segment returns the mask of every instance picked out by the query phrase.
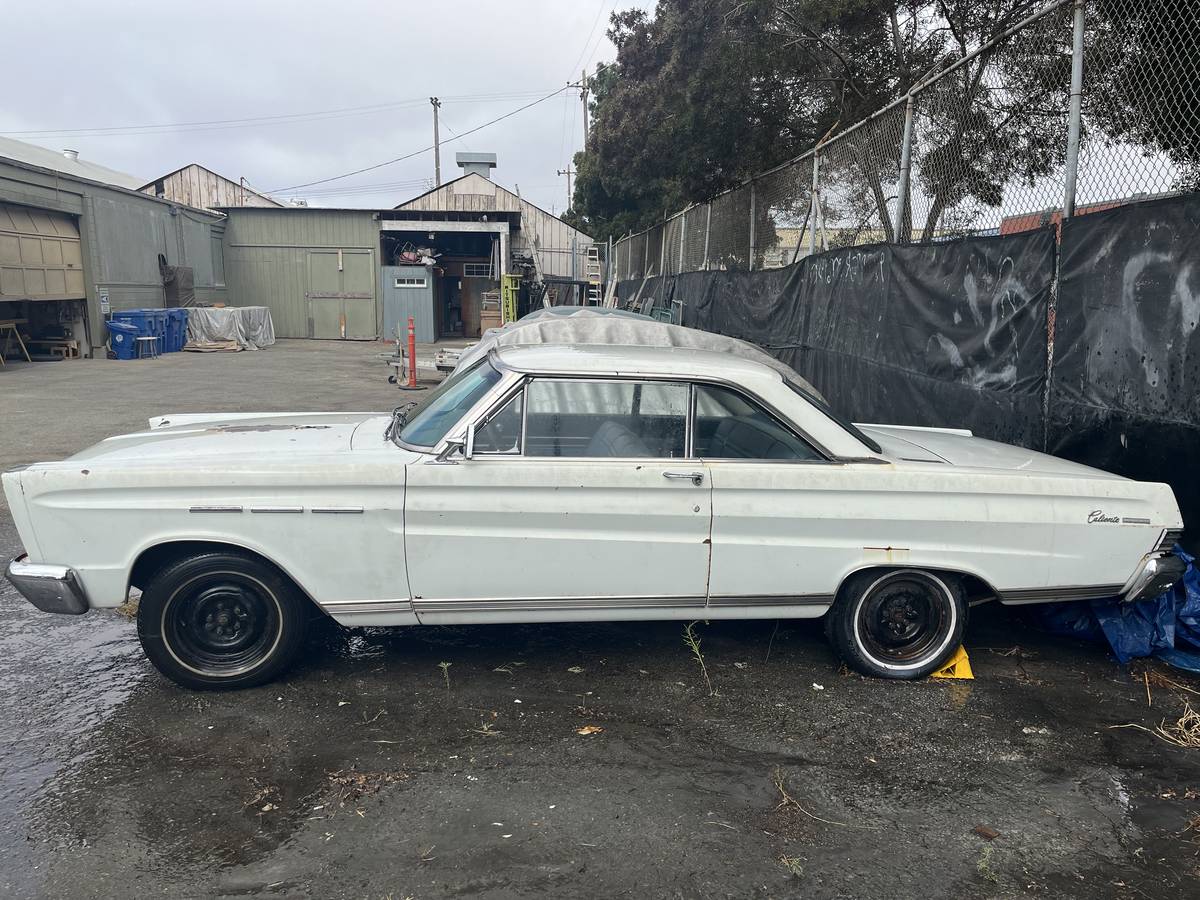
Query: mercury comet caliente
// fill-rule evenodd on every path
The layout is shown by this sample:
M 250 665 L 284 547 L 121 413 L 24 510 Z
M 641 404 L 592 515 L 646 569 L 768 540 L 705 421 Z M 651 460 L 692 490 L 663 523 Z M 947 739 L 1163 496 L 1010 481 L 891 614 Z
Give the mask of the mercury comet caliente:
M 163 416 L 145 432 L 112 437 L 64 461 L 35 464 L 3 475 L 3 485 L 27 554 L 9 564 L 7 577 L 37 608 L 65 614 L 118 606 L 139 588 L 138 635 L 152 663 L 175 682 L 196 688 L 249 686 L 275 678 L 294 660 L 313 612 L 352 626 L 623 620 L 825 617 L 832 645 L 854 670 L 887 678 L 920 678 L 941 667 L 959 645 L 971 603 L 990 598 L 1009 605 L 1116 596 L 1131 600 L 1159 593 L 1181 576 L 1181 562 L 1169 552 L 1183 524 L 1170 487 L 1123 478 L 956 430 L 849 424 L 775 361 L 713 350 L 612 344 L 542 345 L 494 347 L 448 380 L 414 412 Z

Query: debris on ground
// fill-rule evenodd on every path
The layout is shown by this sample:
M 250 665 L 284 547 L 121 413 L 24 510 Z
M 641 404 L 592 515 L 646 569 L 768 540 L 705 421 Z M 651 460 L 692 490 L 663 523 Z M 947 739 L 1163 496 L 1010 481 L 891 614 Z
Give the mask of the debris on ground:
M 1130 728 L 1145 731 L 1172 745 L 1187 749 L 1200 749 L 1200 713 L 1193 709 L 1188 701 L 1184 700 L 1183 714 L 1172 724 L 1165 719 L 1152 729 L 1136 723 L 1130 723 L 1108 726 L 1114 729 Z
M 577 730 L 577 734 L 585 736 L 603 732 L 603 727 L 595 725 L 587 725 Z
M 989 826 L 982 824 L 974 826 L 973 832 L 986 840 L 991 841 L 1000 836 L 1000 832 Z

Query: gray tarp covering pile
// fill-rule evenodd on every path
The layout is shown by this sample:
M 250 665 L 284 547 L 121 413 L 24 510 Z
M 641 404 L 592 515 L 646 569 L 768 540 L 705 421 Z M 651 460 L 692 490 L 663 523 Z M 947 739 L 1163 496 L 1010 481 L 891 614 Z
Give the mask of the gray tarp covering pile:
M 188 340 L 185 349 L 202 351 L 217 350 L 256 350 L 274 344 L 275 338 L 270 310 L 264 306 L 210 308 L 206 307 L 193 307 L 188 310 Z
M 490 329 L 479 342 L 463 352 L 456 370 L 461 371 L 495 347 L 510 347 L 541 344 L 574 345 L 605 345 L 612 344 L 654 347 L 671 347 L 715 351 L 758 362 L 777 370 L 784 379 L 810 395 L 823 400 L 814 387 L 791 368 L 750 343 L 720 334 L 651 320 L 643 316 L 614 314 L 612 310 L 582 308 L 565 314 L 529 316 L 499 329 Z

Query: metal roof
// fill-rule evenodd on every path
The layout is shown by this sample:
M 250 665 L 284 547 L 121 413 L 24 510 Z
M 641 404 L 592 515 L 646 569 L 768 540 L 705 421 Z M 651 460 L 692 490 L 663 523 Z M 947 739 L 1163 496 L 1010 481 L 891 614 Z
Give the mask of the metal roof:
M 62 152 L 0 136 L 0 157 L 26 164 L 72 176 L 136 191 L 145 183 L 144 179 L 111 169 L 84 159 L 73 159 L 65 156 Z

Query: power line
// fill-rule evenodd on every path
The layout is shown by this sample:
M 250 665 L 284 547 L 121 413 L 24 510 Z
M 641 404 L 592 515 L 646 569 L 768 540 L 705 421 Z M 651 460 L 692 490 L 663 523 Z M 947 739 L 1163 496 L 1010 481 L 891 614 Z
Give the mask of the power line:
M 377 169 L 418 156 L 433 149 L 432 144 L 423 148 L 395 158 L 348 172 L 311 182 L 275 189 L 271 193 L 288 192 L 334 181 Z M 575 87 L 573 84 L 569 84 L 505 114 L 458 135 L 450 140 L 459 140 L 463 138 L 539 104 Z
M 415 98 L 387 103 L 297 113 L 229 119 L 166 123 L 151 123 L 136 125 L 102 126 L 62 129 L 48 129 L 0 132 L 4 136 L 18 138 L 133 136 L 265 126 L 350 117 L 422 106 L 428 98 Z M 460 103 L 495 102 L 540 96 L 541 91 L 511 91 L 446 97 L 443 102 Z
M 592 25 L 587 38 L 578 58 L 569 73 L 569 77 L 573 78 L 574 72 L 578 70 L 580 64 L 584 61 L 590 45 L 595 34 L 596 28 L 602 18 L 606 4 L 606 0 L 600 0 L 600 2 L 595 19 Z

